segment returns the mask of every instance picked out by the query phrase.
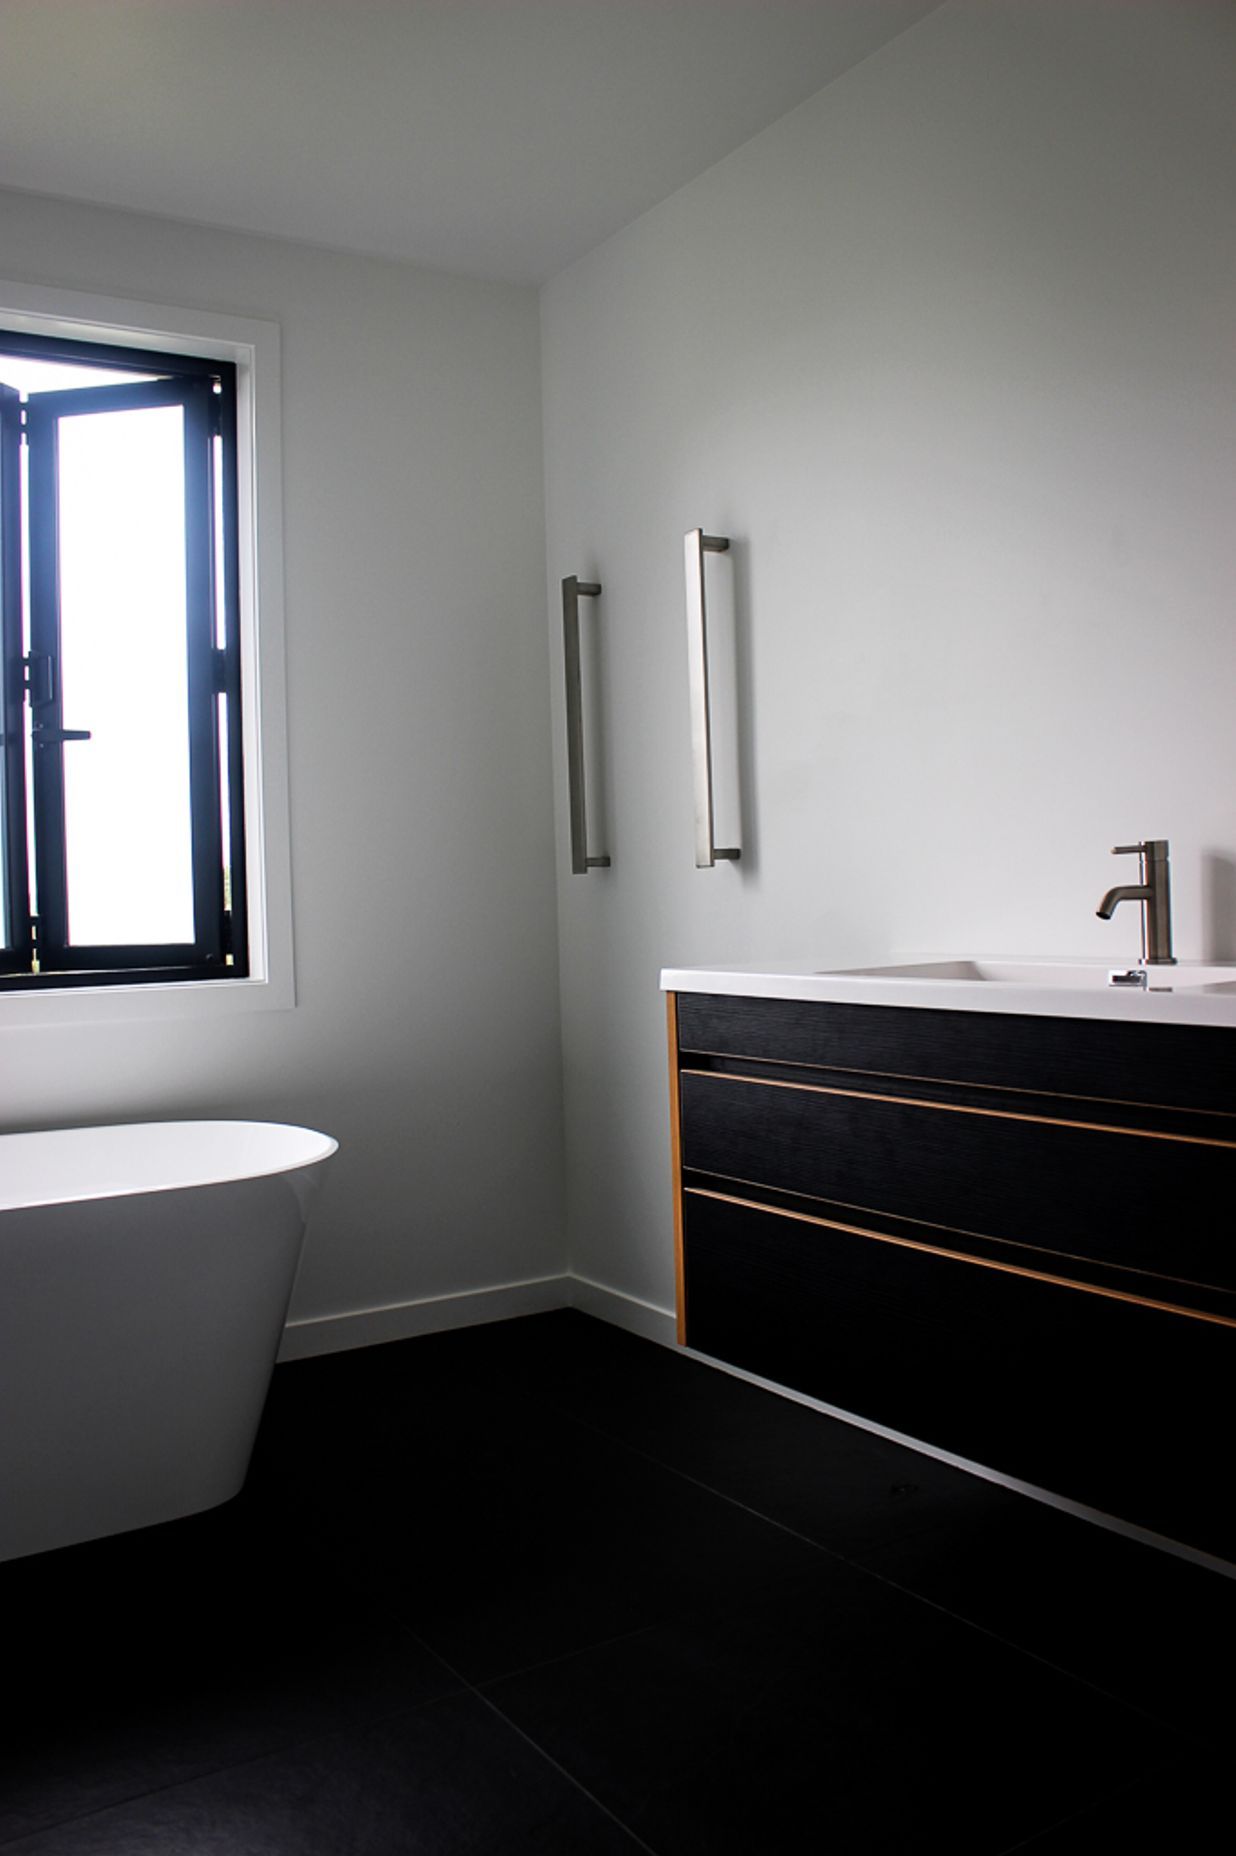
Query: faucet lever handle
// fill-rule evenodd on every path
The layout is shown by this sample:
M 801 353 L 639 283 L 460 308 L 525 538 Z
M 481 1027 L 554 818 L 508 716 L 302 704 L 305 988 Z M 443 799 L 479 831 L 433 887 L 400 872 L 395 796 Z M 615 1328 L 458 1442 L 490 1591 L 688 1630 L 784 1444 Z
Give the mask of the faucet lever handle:
M 1144 842 L 1136 844 L 1112 847 L 1111 855 L 1141 854 L 1148 848 Z

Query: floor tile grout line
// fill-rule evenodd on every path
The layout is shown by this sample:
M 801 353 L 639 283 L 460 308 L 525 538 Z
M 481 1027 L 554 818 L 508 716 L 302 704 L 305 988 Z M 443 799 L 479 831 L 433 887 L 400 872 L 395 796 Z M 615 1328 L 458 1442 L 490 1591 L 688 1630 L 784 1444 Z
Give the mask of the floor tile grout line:
M 1075 1811 L 1055 1820 L 1013 1845 L 1003 1846 L 992 1856 L 1018 1856 L 1018 1852 L 1029 1851 L 1032 1856 L 1035 1845 L 1076 1823 L 1098 1808 L 1131 1796 L 1150 1780 L 1168 1770 L 1172 1762 L 1165 1760 L 1151 1767 L 1149 1772 L 1128 1783 L 1109 1787 Z
M 979 1622 L 850 1555 L 830 1547 L 760 1509 L 694 1475 L 647 1448 L 640 1447 L 596 1420 L 567 1416 L 565 1427 L 603 1438 L 635 1458 L 650 1463 L 666 1473 L 800 1542 L 819 1554 L 877 1580 L 899 1593 L 982 1635 L 1008 1650 L 1088 1689 L 1111 1704 L 1124 1709 L 1202 1749 L 1210 1744 L 1206 1737 L 1152 1712 L 1149 1708 L 1105 1688 L 1101 1682 L 1029 1648 L 991 1626 Z M 547 1416 L 562 1421 L 547 1391 L 530 1395 L 530 1405 L 542 1408 Z M 546 1658 L 544 1664 L 531 1664 L 527 1668 L 543 1667 L 562 1658 Z M 651 1624 L 621 1635 L 634 1635 Z M 437 1656 L 428 1643 L 423 1646 Z
M 694 1476 L 588 1421 L 568 1417 L 566 1425 L 603 1438 L 631 1456 L 649 1464 L 804 1545 L 823 1560 L 850 1565 L 842 1555 L 721 1490 L 717 1490 Z M 483 1678 L 484 1683 L 496 1683 L 553 1665 L 661 1627 L 665 1620 L 656 1618 L 579 1647 Z M 480 1686 L 465 1675 L 411 1625 L 400 1618 L 400 1628 L 468 1688 L 480 1694 Z M 342 1569 L 354 1589 L 365 1589 L 351 1570 L 352 1562 L 337 1551 L 318 1544 L 312 1550 L 320 1561 Z M 378 1570 L 370 1574 L 394 1605 L 399 1602 L 395 1585 Z M 751 1586 L 752 1591 L 762 1591 L 775 1580 L 772 1576 Z M 554 1416 L 552 1407 L 546 1402 L 546 1415 Z
M 815 1549 L 818 1553 L 874 1579 L 905 1596 L 990 1639 L 1006 1649 L 1087 1688 L 1114 1705 L 1128 1710 L 1154 1725 L 1192 1741 L 1197 1737 L 1135 1702 L 1105 1690 L 1099 1682 L 1018 1643 L 992 1627 L 976 1621 L 855 1558 L 831 1548 L 762 1511 L 624 1439 L 588 1420 L 570 1417 L 569 1423 L 618 1443 L 633 1454 L 664 1469 L 688 1483 Z
M 739 1498 L 713 1486 L 650 1451 L 617 1436 L 600 1425 L 578 1418 L 569 1418 L 567 1422 L 619 1445 L 630 1454 L 663 1470 L 686 1483 L 783 1533 L 829 1558 L 842 1559 L 841 1555 L 786 1523 L 757 1509 Z
M 658 1852 L 650 1845 L 607 1805 L 593 1793 L 523 1728 L 502 1711 L 492 1699 L 477 1688 L 471 1687 L 475 1697 L 581 1795 L 614 1824 L 647 1856 L 659 1856 Z
M 478 1678 L 468 1677 L 440 1650 L 396 1613 L 395 1622 L 401 1634 L 432 1658 L 446 1673 L 454 1686 L 428 1699 L 437 1700 L 466 1690 L 487 1701 L 489 1688 L 644 1635 L 663 1626 L 665 1619 L 657 1618 L 565 1651 Z M 388 1599 L 391 1608 L 397 1607 L 400 1602 L 396 1588 L 379 1574 L 373 1577 Z M 330 1561 L 332 1567 L 342 1566 L 347 1578 L 346 1562 Z M 350 1578 L 353 1589 L 363 1589 L 355 1578 Z M 765 1589 L 762 1583 L 757 1589 Z
M 478 1683 L 465 1676 L 462 1671 L 427 1644 L 423 1644 L 456 1679 L 473 1698 L 483 1705 L 598 1810 L 619 1827 L 646 1856 L 658 1856 L 658 1852 L 649 1845 L 607 1805 L 595 1795 L 531 1735 L 500 1708 Z M 622 1641 L 623 1637 L 642 1635 L 642 1630 L 621 1634 L 608 1642 Z M 507 1675 L 491 1678 L 493 1682 L 509 1679 Z M 529 1669 L 547 1665 L 530 1665 Z M 510 1672 L 516 1676 L 523 1671 Z M 566 1659 L 547 1659 L 552 1662 Z
M 5 1847 L 28 1836 L 41 1836 L 137 1802 L 255 1764 L 337 1736 L 365 1730 L 469 1694 L 487 1708 L 649 1856 L 657 1853 L 501 1708 L 486 1689 L 536 1669 L 542 1669 L 641 1635 L 661 1627 L 657 1620 L 590 1645 L 477 1682 L 465 1676 L 406 1621 L 393 1619 L 402 1639 L 419 1647 L 454 1685 L 414 1701 L 403 1698 L 350 1720 L 270 1746 L 241 1759 L 226 1760 L 184 1777 L 151 1787 L 0 1841 Z M 1100 1687 L 1098 1683 L 1041 1655 L 860 1561 L 823 1544 L 780 1520 L 591 1421 L 567 1415 L 565 1426 L 600 1436 L 627 1453 L 804 1544 L 827 1562 L 843 1565 L 996 1642 L 1025 1660 L 1037 1663 L 1179 1737 L 1182 1751 L 1204 1749 L 1207 1743 Z M 1148 1777 L 1169 1772 L 1177 1762 L 1167 1755 L 1131 1784 L 1115 1787 L 1027 1839 L 1003 1850 L 1002 1856 L 1031 1849 L 1039 1838 L 1086 1815 L 1100 1801 L 1136 1792 Z M 365 1581 L 355 1562 L 313 1542 L 308 1551 L 317 1566 L 339 1574 L 351 1592 L 364 1593 Z M 536 1407 L 559 1424 L 564 1421 L 547 1396 L 534 1400 Z M 261 1527 L 260 1515 L 247 1518 Z M 810 1567 L 801 1576 L 812 1577 Z
M 444 1668 L 458 1684 L 479 1694 L 491 1686 L 561 1664 L 666 1627 L 670 1621 L 664 1613 L 575 1647 L 478 1678 L 466 1676 L 445 1653 L 417 1631 L 414 1625 L 400 1615 L 401 1593 L 391 1576 L 377 1569 L 369 1574 L 369 1585 L 380 1589 L 389 1608 L 395 1612 L 399 1629 Z M 784 1582 L 786 1574 L 769 1572 L 744 1586 L 744 1595 L 755 1597 Z M 840 1555 L 782 1526 L 779 1530 L 801 1540 L 825 1561 L 850 1566 Z M 693 1613 L 712 1609 L 712 1603 L 703 1602 L 689 1607 Z M 754 1510 L 743 1510 L 743 1504 L 734 1501 L 730 1504 L 763 1520 Z M 808 1569 L 788 1576 L 806 1579 Z M 330 1562 L 347 1570 L 348 1562 L 337 1560 Z M 865 1567 L 851 1568 L 865 1573 Z M 317 1550 L 325 1558 L 325 1550 Z M 354 1578 L 352 1584 L 361 1589 Z
M 870 1566 L 819 1541 L 637 1445 L 590 1420 L 570 1416 L 566 1423 L 618 1445 L 621 1449 L 809 1547 L 824 1560 L 843 1565 L 995 1643 L 1012 1654 L 1021 1657 L 1087 1689 L 1115 1707 L 1121 1708 L 1191 1744 L 1196 1737 L 1146 1708 L 1102 1687 L 1097 1681 L 1024 1646 L 996 1630 L 962 1614 Z M 495 1683 L 558 1664 L 661 1627 L 655 1619 L 649 1623 L 568 1652 L 486 1679 L 486 1683 Z M 473 1691 L 488 1700 L 478 1685 L 454 1671 Z M 453 1666 L 426 1642 L 425 1646 L 453 1671 Z
M 1140 1715 L 1152 1725 L 1186 1738 L 1181 1730 L 1087 1680 L 985 1627 L 814 1540 L 656 1457 L 586 1421 L 572 1418 L 569 1422 L 622 1445 L 633 1454 L 671 1472 L 684 1481 L 773 1526 L 812 1547 L 824 1557 L 868 1577 L 1012 1652 L 1088 1689 L 1118 1707 Z M 512 1719 L 487 1690 L 528 1673 L 551 1668 L 663 1628 L 662 1623 L 654 1622 L 521 1668 L 476 1682 L 465 1676 L 446 1658 L 418 1639 L 468 1690 L 650 1856 L 659 1854 L 566 1768 L 524 1728 Z M 1035 1840 L 1071 1823 L 1104 1802 L 1126 1796 L 1149 1778 L 1169 1769 L 1173 1761 L 1166 1756 L 1132 1783 L 1107 1789 L 1070 1814 L 1039 1830 L 1015 1845 L 1003 1847 L 992 1856 L 1015 1856 L 1018 1851 L 1031 1849 Z
M 988 1639 L 1015 1654 L 1077 1684 L 1114 1706 L 1140 1718 L 1157 1729 L 1176 1736 L 1184 1743 L 1193 1745 L 1196 1737 L 1173 1722 L 1153 1713 L 1141 1704 L 1111 1692 L 1095 1680 L 1013 1640 L 990 1626 L 971 1619 L 943 1604 L 858 1561 L 845 1560 L 846 1564 L 892 1589 Z
M 482 1694 L 503 1683 L 558 1666 L 646 1635 L 650 1632 L 665 1628 L 665 1618 L 658 1618 L 629 1629 L 616 1632 L 606 1637 L 488 1676 L 469 1684 Z
M 464 1675 L 448 1657 L 404 1620 L 399 1620 L 400 1629 L 445 1668 L 457 1684 L 482 1696 L 491 1688 L 536 1672 L 555 1667 L 669 1627 L 673 1619 L 665 1614 L 658 1614 L 630 1627 L 564 1650 L 477 1678 Z M 744 1596 L 757 1597 L 784 1583 L 786 1575 L 770 1573 L 744 1586 Z M 401 1601 L 397 1587 L 374 1574 L 391 1607 L 398 1607 Z M 688 1609 L 691 1615 L 711 1610 L 719 1600 L 692 1604 Z M 819 1549 L 823 1556 L 840 1564 L 849 1564 L 825 1549 Z M 808 1570 L 789 1575 L 795 1579 L 811 1576 Z
M 339 1735 L 368 1730 L 404 1715 L 459 1697 L 462 1692 L 474 1692 L 474 1686 L 430 1645 L 401 1620 L 395 1620 L 400 1635 L 427 1655 L 452 1684 L 413 1701 L 406 1698 L 365 1711 L 322 1730 L 267 1745 L 243 1758 L 208 1764 L 188 1775 L 126 1793 L 97 1806 L 21 1830 L 14 1836 L 0 1833 L 0 1849 L 8 1848 L 30 1836 L 45 1836 L 59 1830 L 166 1793 L 260 1763 L 264 1759 L 282 1756 Z M 365 1587 L 349 1565 L 313 1542 L 307 1553 L 320 1567 L 340 1576 L 353 1592 L 363 1593 Z
M 600 1436 L 629 1454 L 654 1465 L 665 1472 L 786 1534 L 827 1558 L 840 1562 L 881 1582 L 953 1620 L 991 1638 L 1010 1650 L 1087 1686 L 1121 1706 L 1140 1713 L 1157 1725 L 1173 1726 L 1119 1696 L 1111 1695 L 1097 1684 L 1064 1665 L 1057 1664 L 1007 1637 L 998 1631 L 958 1612 L 857 1559 L 803 1533 L 776 1517 L 707 1482 L 652 1451 L 635 1444 L 595 1420 L 567 1417 L 566 1426 Z M 547 1391 L 530 1395 L 530 1404 L 542 1408 L 550 1418 L 558 1414 Z M 651 1626 L 641 1626 L 618 1636 L 634 1635 Z M 438 1655 L 427 1642 L 424 1646 L 433 1655 Z M 532 1664 L 526 1668 L 541 1667 L 545 1664 Z M 563 1659 L 549 1658 L 546 1663 Z M 496 1681 L 506 1677 L 487 1678 Z
M 259 1764 L 265 1759 L 283 1756 L 338 1736 L 369 1730 L 405 1714 L 410 1714 L 460 1697 L 461 1690 L 457 1687 L 413 1702 L 406 1700 L 363 1717 L 266 1747 L 243 1758 L 213 1764 L 185 1776 L 128 1793 L 86 1810 L 45 1822 L 19 1832 L 17 1836 L 0 1835 L 0 1849 L 8 1848 L 28 1837 L 47 1836 L 56 1831 L 106 1815 L 110 1811 L 130 1806 L 235 1771 Z
M 184 1777 L 124 1794 L 89 1810 L 50 1820 L 18 1832 L 16 1838 L 0 1834 L 0 1848 L 8 1847 L 28 1836 L 40 1836 L 170 1792 L 304 1748 L 343 1734 L 367 1730 L 398 1718 L 468 1695 L 485 1706 L 620 1829 L 648 1856 L 659 1856 L 652 1848 L 507 1714 L 484 1691 L 483 1686 L 469 1678 L 427 1641 L 400 1620 L 396 1622 L 401 1634 L 433 1658 L 451 1680 L 452 1686 L 413 1701 L 407 1698 L 318 1732 L 275 1743 L 240 1759 L 211 1764 Z M 552 1658 L 486 1679 L 496 1684 L 528 1672 L 642 1633 L 656 1626 L 643 1626 L 559 1658 Z M 314 1554 L 321 1560 L 328 1558 L 319 1547 Z M 359 1589 L 356 1579 L 347 1579 L 354 1589 Z
M 1003 1648 L 1086 1688 L 1104 1700 L 1190 1742 L 1205 1746 L 1207 1742 L 1136 1702 L 1112 1693 L 1095 1680 L 1024 1646 L 990 1626 L 976 1621 L 859 1560 L 828 1546 L 733 1495 L 709 1483 L 592 1420 L 568 1416 L 566 1426 L 603 1438 L 628 1454 L 655 1467 L 805 1545 L 822 1557 L 861 1573 L 998 1644 Z M 581 1652 L 571 1652 L 525 1668 L 545 1667 Z M 654 1627 L 653 1623 L 604 1641 L 616 1641 Z M 448 1668 L 454 1667 L 428 1644 L 417 1639 Z M 473 1686 L 466 1677 L 458 1676 L 469 1688 Z M 508 1674 L 525 1673 L 523 1669 Z

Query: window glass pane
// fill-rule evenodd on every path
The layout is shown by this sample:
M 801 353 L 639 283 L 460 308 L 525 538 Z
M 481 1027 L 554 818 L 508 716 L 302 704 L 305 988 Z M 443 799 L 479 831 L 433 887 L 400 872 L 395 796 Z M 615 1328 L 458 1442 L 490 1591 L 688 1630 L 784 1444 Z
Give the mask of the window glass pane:
M 215 646 L 224 650 L 228 642 L 226 631 L 226 570 L 224 554 L 225 524 L 223 502 L 223 450 L 221 436 L 215 436 L 212 441 L 211 464 L 212 493 L 214 522 Z
M 64 746 L 65 817 L 70 945 L 188 943 L 194 939 L 191 853 L 186 628 L 183 414 L 179 405 L 66 417 L 59 422 L 59 556 L 63 713 L 65 729 L 89 729 L 92 739 Z
M 8 915 L 8 905 L 6 856 L 2 854 L 4 849 L 4 821 L 7 817 L 7 802 L 5 790 L 5 774 L 3 757 L 0 757 L 0 947 L 6 948 L 10 945 L 7 931 Z
M 14 693 L 3 690 L 4 665 L 25 654 L 21 592 L 26 582 L 21 551 L 24 526 L 22 509 L 25 451 L 20 442 L 20 414 L 16 395 L 5 392 L 0 417 L 0 616 L 0 886 L 0 947 L 10 947 L 10 908 L 16 918 L 29 912 L 28 898 L 22 893 L 20 873 L 10 867 L 10 858 L 19 863 L 19 846 L 10 844 L 8 834 L 21 835 L 25 824 L 15 815 L 21 791 L 22 714 Z M 8 739 L 4 731 L 13 723 L 13 739 Z M 18 788 L 16 793 L 9 793 L 10 777 Z
M 217 696 L 217 737 L 225 751 L 220 754 L 220 772 L 222 855 L 224 884 L 224 909 L 230 912 L 232 908 L 231 806 L 228 759 L 226 748 L 229 738 L 228 697 L 222 693 Z

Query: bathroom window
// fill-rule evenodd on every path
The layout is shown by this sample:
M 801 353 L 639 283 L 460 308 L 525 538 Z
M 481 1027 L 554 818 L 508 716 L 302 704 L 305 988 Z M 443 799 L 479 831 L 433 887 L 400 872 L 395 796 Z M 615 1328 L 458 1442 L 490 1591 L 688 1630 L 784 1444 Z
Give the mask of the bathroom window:
M 0 329 L 0 640 L 3 650 L 3 729 L 0 753 L 0 991 L 243 978 L 249 971 L 237 516 L 237 369 L 226 360 Z

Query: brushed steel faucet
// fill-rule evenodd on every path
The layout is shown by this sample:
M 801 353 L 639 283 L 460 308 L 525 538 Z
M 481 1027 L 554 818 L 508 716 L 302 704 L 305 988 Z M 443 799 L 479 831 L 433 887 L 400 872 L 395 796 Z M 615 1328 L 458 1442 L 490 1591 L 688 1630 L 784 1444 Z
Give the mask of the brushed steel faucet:
M 1109 919 L 1122 901 L 1139 901 L 1142 905 L 1142 961 L 1145 966 L 1177 964 L 1172 949 L 1169 847 L 1168 840 L 1148 840 L 1134 845 L 1113 847 L 1112 855 L 1138 854 L 1140 862 L 1140 880 L 1139 884 L 1114 887 L 1105 894 L 1096 912 L 1101 919 Z

